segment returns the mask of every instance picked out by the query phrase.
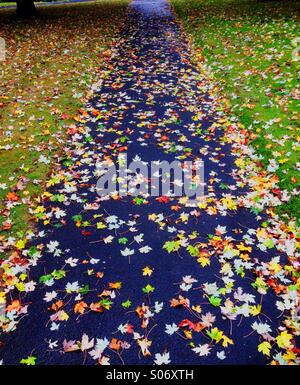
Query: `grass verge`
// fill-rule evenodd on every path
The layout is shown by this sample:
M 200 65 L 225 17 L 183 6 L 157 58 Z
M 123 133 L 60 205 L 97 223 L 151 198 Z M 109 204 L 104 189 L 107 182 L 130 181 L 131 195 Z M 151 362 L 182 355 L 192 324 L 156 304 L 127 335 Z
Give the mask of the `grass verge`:
M 299 101 L 300 97 L 299 80 L 299 58 L 298 53 L 300 45 L 299 1 L 266 2 L 253 0 L 172 0 L 175 10 L 182 23 L 198 50 L 198 59 L 202 61 L 228 101 L 231 110 L 251 133 L 252 144 L 261 156 L 264 167 L 278 175 L 280 187 L 289 191 L 291 198 L 289 202 L 278 207 L 277 211 L 300 219 L 300 196 L 296 194 L 300 185 L 299 166 L 300 135 L 299 128 Z
M 101 0 L 93 4 L 75 4 L 50 7 L 40 10 L 40 17 L 27 21 L 18 21 L 11 18 L 12 11 L 0 11 L 0 23 L 1 37 L 5 39 L 7 52 L 5 61 L 0 62 L 0 212 L 0 241 L 10 237 L 21 238 L 30 226 L 28 208 L 34 205 L 37 198 L 42 191 L 53 160 L 56 154 L 63 150 L 65 134 L 69 127 L 75 124 L 78 111 L 91 94 L 90 87 L 100 76 L 102 69 L 101 64 L 109 58 L 111 41 L 121 24 L 125 14 L 127 5 L 127 0 Z

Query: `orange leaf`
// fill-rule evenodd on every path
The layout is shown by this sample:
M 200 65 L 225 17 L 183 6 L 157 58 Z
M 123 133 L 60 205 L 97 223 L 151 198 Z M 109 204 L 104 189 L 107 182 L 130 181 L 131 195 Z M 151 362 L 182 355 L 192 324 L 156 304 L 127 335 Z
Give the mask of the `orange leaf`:
M 110 288 L 115 289 L 121 289 L 122 285 L 122 282 L 110 282 L 109 285 Z
M 75 304 L 74 309 L 75 314 L 78 313 L 83 314 L 85 310 L 84 310 L 88 305 L 83 301 L 78 302 L 80 303 Z
M 200 322 L 195 324 L 194 323 L 194 328 L 192 329 L 196 332 L 200 332 L 206 327 L 201 323 Z
M 116 338 L 112 338 L 112 339 L 109 346 L 110 348 L 117 351 L 120 350 L 121 346 L 121 341 L 117 340 Z
M 170 306 L 172 307 L 185 306 L 189 306 L 188 300 L 185 298 L 181 296 L 179 296 L 178 299 L 174 298 L 170 300 Z
M 17 311 L 19 311 L 21 308 L 22 307 L 20 301 L 18 300 L 14 300 L 8 307 L 7 305 L 7 310 L 8 312 L 16 310 Z
M 9 192 L 6 197 L 7 197 L 7 200 L 12 201 L 17 201 L 19 200 L 19 196 L 15 193 L 13 192 Z
M 56 301 L 53 305 L 52 303 L 51 309 L 55 311 L 56 311 L 62 307 L 63 306 L 63 302 L 60 300 Z

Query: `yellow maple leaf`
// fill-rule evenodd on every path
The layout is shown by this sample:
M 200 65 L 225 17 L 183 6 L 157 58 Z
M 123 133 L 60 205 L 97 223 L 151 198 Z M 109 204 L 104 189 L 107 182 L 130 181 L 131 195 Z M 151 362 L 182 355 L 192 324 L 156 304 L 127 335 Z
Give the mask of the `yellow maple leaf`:
M 197 231 L 193 231 L 192 234 L 189 235 L 190 240 L 191 239 L 193 239 L 197 238 L 198 234 L 199 235 Z
M 24 283 L 20 282 L 19 282 L 15 284 L 16 288 L 21 292 L 25 291 L 25 287 Z
M 152 270 L 149 266 L 146 266 L 146 267 L 142 269 L 143 273 L 143 276 L 151 276 L 153 272 L 153 268 Z
M 230 263 L 226 262 L 228 263 L 225 263 L 222 267 L 221 271 L 219 271 L 223 274 L 225 274 L 229 272 L 230 270 L 231 272 L 231 267 Z
M 27 279 L 27 274 L 23 273 L 21 274 L 20 274 L 19 278 L 21 281 L 25 281 L 26 277 Z
M 274 260 L 271 260 L 269 264 L 269 266 L 270 270 L 274 271 L 275 274 L 279 272 L 281 269 L 280 263 L 279 265 L 276 261 L 275 263 Z
M 260 305 L 254 306 L 249 306 L 250 312 L 251 315 L 256 316 L 259 314 L 260 314 L 262 306 L 263 305 L 258 304 Z
M 151 220 L 155 221 L 157 217 L 157 216 L 154 212 L 153 214 L 149 214 L 148 217 L 149 220 Z
M 192 308 L 192 310 L 198 313 L 201 313 L 202 309 L 200 305 L 193 305 Z
M 276 341 L 279 348 L 288 348 L 292 347 L 292 345 L 290 341 L 292 339 L 292 335 L 290 334 L 286 331 L 286 330 L 282 332 L 276 337 Z
M 235 160 L 235 164 L 239 167 L 243 167 L 244 165 L 244 160 L 241 158 L 239 158 Z
M 216 343 L 218 343 L 222 340 L 223 336 L 224 336 L 223 331 L 219 330 L 216 326 L 215 328 L 213 328 L 209 331 L 207 333 L 210 337 L 211 339 L 216 341 Z
M 180 216 L 181 221 L 185 223 L 188 221 L 188 216 L 184 213 L 183 212 Z
M 196 260 L 202 265 L 200 266 L 204 267 L 208 265 L 210 265 L 210 259 L 206 257 L 200 257 Z
M 295 360 L 297 358 L 294 352 L 290 351 L 286 352 L 284 355 L 283 353 L 283 358 L 288 361 L 293 360 Z
M 178 203 L 181 204 L 186 204 L 189 198 L 187 197 L 181 197 L 180 199 L 179 197 Z
M 96 224 L 97 228 L 98 229 L 103 229 L 107 227 L 103 222 L 99 222 Z
M 26 241 L 19 239 L 21 240 L 18 240 L 16 244 L 16 248 L 20 249 L 24 249 L 25 247 Z
M 188 330 L 183 330 L 184 333 L 186 338 L 188 339 L 192 339 L 192 331 Z
M 197 208 L 204 209 L 208 206 L 206 205 L 208 205 L 206 201 L 204 202 L 197 203 L 199 204 L 197 206 L 199 207 Z
M 6 293 L 4 292 L 0 292 L 0 304 L 5 304 L 6 302 Z
M 52 197 L 53 193 L 52 195 L 50 192 L 45 192 L 41 195 L 46 198 L 47 196 L 48 198 Z M 36 208 L 35 212 L 39 212 L 37 211 L 36 210 L 41 210 L 42 208 L 42 211 L 45 211 L 45 208 L 43 206 L 39 206 Z
M 228 344 L 232 344 L 230 345 L 234 344 L 233 340 L 229 338 L 225 335 L 223 335 L 222 338 L 223 339 L 222 346 L 226 348 L 228 345 Z
M 287 158 L 282 158 L 284 159 L 279 159 L 278 162 L 279 164 L 283 164 L 287 162 L 288 162 L 289 159 Z
M 237 249 L 241 251 L 246 251 L 250 252 L 252 251 L 252 247 L 250 246 L 246 246 L 242 243 L 241 243 L 237 245 Z
M 69 319 L 69 315 L 64 311 L 62 311 L 60 317 L 61 320 L 63 321 L 67 321 Z
M 265 355 L 270 356 L 270 352 L 271 346 L 269 342 L 266 341 L 262 342 L 262 343 L 258 345 L 258 351 L 263 353 Z

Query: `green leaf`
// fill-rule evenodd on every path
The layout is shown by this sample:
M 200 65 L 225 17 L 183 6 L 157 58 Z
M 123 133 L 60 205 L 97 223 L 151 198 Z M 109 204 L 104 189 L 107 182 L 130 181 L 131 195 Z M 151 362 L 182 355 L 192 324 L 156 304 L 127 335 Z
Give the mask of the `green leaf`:
M 171 252 L 179 250 L 180 246 L 180 242 L 178 241 L 168 241 L 163 245 L 163 249 L 165 249 L 169 252 L 167 253 L 171 253 Z
M 221 303 L 221 298 L 211 295 L 213 296 L 211 296 L 208 298 L 210 303 L 214 306 L 217 307 L 219 307 Z
M 142 198 L 137 197 L 133 199 L 133 200 L 136 205 L 140 205 L 144 203 L 144 199 Z
M 214 328 L 209 331 L 207 331 L 207 335 L 213 340 L 220 341 L 221 337 L 222 339 L 223 332 L 219 330 L 219 329 L 215 327 L 216 328 Z
M 89 290 L 89 286 L 87 283 L 84 287 L 79 289 L 78 292 L 81 294 L 85 295 L 89 293 L 90 289 Z
M 142 290 L 145 294 L 149 294 L 149 293 L 154 291 L 155 289 L 154 287 L 149 284 L 145 286 Z
M 70 159 L 67 159 L 62 162 L 63 166 L 68 167 L 72 165 L 73 163 L 74 162 Z
M 54 202 L 63 202 L 65 200 L 65 196 L 62 194 L 56 194 L 52 196 L 50 200 Z
M 267 285 L 264 281 L 263 278 L 257 277 L 254 283 L 250 283 L 252 284 L 250 285 L 256 289 L 262 289 L 266 291 L 268 290 L 268 286 Z
M 223 183 L 222 183 L 219 185 L 220 189 L 225 190 L 229 189 L 229 186 L 227 184 Z
M 127 309 L 128 308 L 132 305 L 132 303 L 128 298 L 128 300 L 124 302 L 121 304 L 123 308 Z
M 39 282 L 41 283 L 45 283 L 51 280 L 52 279 L 52 275 L 50 274 L 46 275 L 44 275 L 39 278 Z
M 57 279 L 61 279 L 66 276 L 66 272 L 63 270 L 54 270 L 52 273 L 53 278 Z
M 20 363 L 23 364 L 30 365 L 28 366 L 32 365 L 31 366 L 36 364 L 36 357 L 32 356 L 28 356 L 25 360 L 24 358 L 22 359 L 21 359 Z
M 236 273 L 242 277 L 242 279 L 245 275 L 244 268 L 245 267 L 241 266 L 237 269 L 236 268 Z
M 297 291 L 298 289 L 298 285 L 289 285 L 288 288 L 289 291 Z
M 77 222 L 78 221 L 82 221 L 82 215 L 78 214 L 80 215 L 74 215 L 72 218 L 73 221 Z
M 191 256 L 195 257 L 199 255 L 199 251 L 198 248 L 191 245 L 188 245 L 187 247 L 187 251 L 189 252 Z
M 38 252 L 38 250 L 36 246 L 31 246 L 29 249 L 28 253 L 30 257 L 31 256 L 32 257 L 34 255 Z
M 275 244 L 274 246 L 274 241 L 271 239 L 269 239 L 265 241 L 264 244 L 268 249 L 274 248 Z
M 94 139 L 89 135 L 86 135 L 88 136 L 85 136 L 85 140 L 86 142 L 90 142 Z
M 126 136 L 122 136 L 120 139 L 120 142 L 123 143 L 124 143 L 128 140 L 130 139 Z
M 103 299 L 99 302 L 100 307 L 101 306 L 102 306 L 108 310 L 109 310 L 111 306 L 113 303 L 113 302 L 106 298 L 105 298 Z
M 119 239 L 118 242 L 120 244 L 126 244 L 128 241 L 129 240 L 125 237 L 123 237 Z
M 227 289 L 224 287 L 225 288 L 220 288 L 218 291 L 219 294 L 221 295 L 225 295 L 227 293 Z

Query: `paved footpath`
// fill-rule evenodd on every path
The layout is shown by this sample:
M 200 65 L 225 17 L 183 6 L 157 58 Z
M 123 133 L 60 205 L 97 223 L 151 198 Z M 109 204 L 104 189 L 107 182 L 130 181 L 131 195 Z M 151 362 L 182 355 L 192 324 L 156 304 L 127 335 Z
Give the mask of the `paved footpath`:
M 255 163 L 245 160 L 246 145 L 242 135 L 236 132 L 234 121 L 230 126 L 221 110 L 213 85 L 191 62 L 189 48 L 167 2 L 163 0 L 134 0 L 130 5 L 127 22 L 112 48 L 112 57 L 108 63 L 109 72 L 100 89 L 86 107 L 78 123 L 68 129 L 69 139 L 65 145 L 65 156 L 49 181 L 49 189 L 35 214 L 39 219 L 39 234 L 33 241 L 29 256 L 32 265 L 25 283 L 26 295 L 12 293 L 12 297 L 21 301 L 8 313 L 13 331 L 1 335 L 0 359 L 5 364 L 31 363 L 44 364 L 162 364 L 267 364 L 273 359 L 284 362 L 283 354 L 294 347 L 293 329 L 284 322 L 288 319 L 287 302 L 293 307 L 293 293 L 283 288 L 294 283 L 285 266 L 291 266 L 294 249 L 293 241 L 266 212 L 253 207 L 257 194 L 259 179 L 254 177 Z M 206 197 L 190 208 L 185 198 L 142 196 L 104 199 L 96 193 L 95 185 L 99 176 L 95 163 L 105 160 L 115 161 L 120 153 L 127 153 L 128 158 L 143 161 L 204 160 Z

